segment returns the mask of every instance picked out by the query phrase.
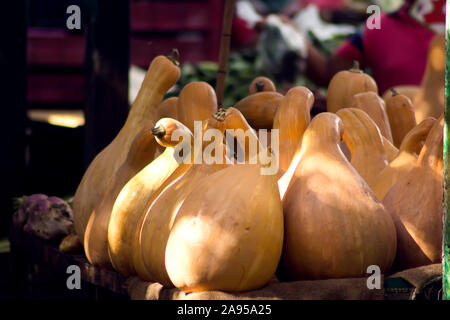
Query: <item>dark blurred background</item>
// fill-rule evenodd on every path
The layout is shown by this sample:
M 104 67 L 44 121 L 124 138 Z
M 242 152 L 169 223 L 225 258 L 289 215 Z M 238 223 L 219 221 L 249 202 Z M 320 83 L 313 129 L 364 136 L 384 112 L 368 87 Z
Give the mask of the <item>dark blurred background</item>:
M 0 230 L 0 239 L 7 236 L 10 219 L 13 210 L 12 197 L 36 193 L 68 197 L 73 194 L 88 163 L 115 135 L 123 123 L 128 109 L 128 78 L 130 65 L 146 70 L 152 58 L 159 54 L 169 54 L 174 47 L 182 53 L 180 62 L 216 61 L 218 56 L 223 0 L 157 1 L 133 0 L 128 1 L 50 0 L 16 0 L 7 2 L 1 11 L 1 27 L 4 34 L 0 59 L 4 85 L 2 89 L 3 131 L 7 141 L 2 160 L 4 179 L 1 201 Z M 78 5 L 81 10 L 82 30 L 69 30 L 65 25 L 70 14 L 65 12 L 70 5 Z M 116 79 L 122 88 L 111 93 L 112 82 L 107 77 Z M 85 125 L 86 119 L 90 119 L 90 126 Z M 93 105 L 101 105 L 97 111 Z
M 169 55 L 174 47 L 179 50 L 182 74 L 176 88 L 169 93 L 173 95 L 189 81 L 205 81 L 215 86 L 224 0 L 14 0 L 2 2 L 0 13 L 0 104 L 2 112 L 1 135 L 5 137 L 0 159 L 2 179 L 0 205 L 0 297 L 7 296 L 5 283 L 8 279 L 7 255 L 9 251 L 8 233 L 14 208 L 13 198 L 40 193 L 69 199 L 74 194 L 84 172 L 91 161 L 116 135 L 122 126 L 149 64 L 156 55 Z M 329 55 L 355 30 L 362 25 L 367 17 L 366 7 L 374 3 L 402 3 L 399 0 L 251 0 L 260 14 L 279 13 L 293 15 L 309 4 L 318 5 L 317 16 L 310 14 L 310 25 L 314 26 L 317 32 L 307 32 L 310 39 L 324 55 Z M 244 20 L 234 17 L 232 37 L 232 50 L 229 57 L 224 106 L 229 106 L 248 94 L 248 86 L 254 77 L 264 75 L 272 77 L 279 92 L 284 92 L 294 85 L 305 85 L 316 94 L 316 103 L 320 103 L 320 92 L 327 88 L 314 85 L 305 74 L 299 73 L 289 63 L 281 79 L 266 73 L 257 51 L 258 32 L 248 26 Z M 73 5 L 79 6 L 81 15 L 81 28 L 69 30 L 66 23 L 72 13 L 67 13 L 67 8 Z M 314 35 L 323 33 L 325 23 L 330 35 L 321 38 Z

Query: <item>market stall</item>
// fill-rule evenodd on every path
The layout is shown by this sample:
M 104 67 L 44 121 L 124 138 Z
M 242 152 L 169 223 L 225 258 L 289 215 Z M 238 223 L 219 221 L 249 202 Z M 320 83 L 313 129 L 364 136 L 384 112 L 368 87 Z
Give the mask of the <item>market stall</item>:
M 185 28 L 206 28 L 202 34 L 210 40 L 209 59 L 219 50 L 218 62 L 183 62 L 188 46 L 168 51 L 164 45 L 152 47 L 147 69 L 132 104 L 128 110 L 130 46 L 130 27 L 139 39 L 147 28 L 171 28 L 159 20 L 163 4 L 136 3 L 131 10 L 128 3 L 106 12 L 107 2 L 99 0 L 87 5 L 85 77 L 85 111 L 77 114 L 84 125 L 84 169 L 70 197 L 52 196 L 37 193 L 17 199 L 9 235 L 11 250 L 11 297 L 38 299 L 198 300 L 441 300 L 450 298 L 450 214 L 448 208 L 448 109 L 450 98 L 448 91 L 449 32 L 436 31 L 443 23 L 437 9 L 445 9 L 444 1 L 434 3 L 431 19 L 408 0 L 392 13 L 382 13 L 380 23 L 400 33 L 400 21 L 420 36 L 427 49 L 408 56 L 378 44 L 391 41 L 371 31 L 373 24 L 365 20 L 358 26 L 325 22 L 316 7 L 307 6 L 288 18 L 267 9 L 265 17 L 245 1 L 224 0 L 221 27 L 206 25 L 204 5 L 197 19 L 184 21 Z M 258 38 L 257 50 L 230 48 L 238 17 L 253 26 Z M 55 111 L 28 113 L 46 122 Z M 137 55 L 142 68 L 142 46 L 134 46 L 130 56 Z M 392 51 L 391 64 L 383 62 L 380 52 Z M 417 41 L 405 40 L 399 47 L 417 48 Z M 415 59 L 424 64 L 405 69 L 404 65 Z M 183 6 L 190 16 L 199 3 Z M 217 7 L 208 13 L 217 19 Z

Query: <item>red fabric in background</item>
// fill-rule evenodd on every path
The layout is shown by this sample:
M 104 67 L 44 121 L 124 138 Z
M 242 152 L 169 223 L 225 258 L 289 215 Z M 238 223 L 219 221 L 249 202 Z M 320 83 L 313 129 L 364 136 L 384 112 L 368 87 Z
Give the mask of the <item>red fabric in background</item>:
M 232 41 L 233 45 L 240 46 L 247 46 L 251 45 L 255 42 L 257 38 L 257 34 L 254 29 L 247 26 L 247 22 L 239 17 L 235 16 L 233 19 L 232 32 Z
M 342 57 L 351 60 L 358 60 L 362 66 L 367 66 L 372 70 L 373 76 L 378 85 L 380 94 L 382 94 L 391 87 L 398 85 L 420 85 L 426 65 L 429 44 L 435 33 L 417 22 L 410 17 L 407 12 L 407 6 L 405 6 L 395 15 L 382 14 L 380 21 L 380 29 L 369 29 L 365 25 L 361 40 L 362 46 L 362 51 L 354 41 L 347 40 L 338 49 L 336 53 Z

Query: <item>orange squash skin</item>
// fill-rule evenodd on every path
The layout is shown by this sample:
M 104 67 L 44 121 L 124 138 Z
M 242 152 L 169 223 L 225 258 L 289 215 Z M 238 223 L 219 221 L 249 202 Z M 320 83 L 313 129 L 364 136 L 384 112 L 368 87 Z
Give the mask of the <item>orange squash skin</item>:
M 170 278 L 176 287 L 186 292 L 221 290 L 231 292 L 239 292 L 257 289 L 265 285 L 274 275 L 281 254 L 283 238 L 283 218 L 281 201 L 277 190 L 276 175 L 261 175 L 260 164 L 238 164 L 219 171 L 200 181 L 197 186 L 185 200 L 174 222 L 167 244 L 165 259 L 165 264 Z M 240 183 L 236 184 L 236 179 L 240 179 Z
M 365 92 L 363 93 L 355 94 L 350 100 L 348 107 L 351 108 L 357 108 L 362 110 L 368 114 L 378 127 L 382 136 L 391 142 L 393 142 L 393 139 L 389 121 L 388 116 L 386 112 L 386 107 L 384 102 L 376 93 L 372 92 Z
M 397 85 L 399 86 L 394 86 L 394 87 L 385 91 L 382 96 L 383 100 L 387 103 L 388 100 L 392 97 L 393 93 L 391 90 L 392 89 L 399 93 L 400 94 L 404 95 L 410 99 L 412 101 L 414 101 L 415 97 L 417 94 L 419 90 L 419 86 L 413 85 Z
M 383 143 L 386 156 L 388 162 L 389 162 L 393 161 L 396 157 L 398 155 L 399 151 L 391 142 L 384 137 L 382 137 L 383 139 Z
M 234 105 L 234 108 L 238 109 L 244 116 L 252 128 L 257 129 L 271 129 L 273 124 L 273 120 L 277 109 L 281 102 L 283 95 L 279 93 L 275 92 L 259 92 L 245 97 Z
M 443 211 L 443 117 L 442 115 L 434 125 L 429 133 L 415 166 L 391 188 L 384 198 L 383 203 L 394 219 L 397 231 L 398 245 L 395 268 L 400 270 L 435 263 L 441 261 L 442 247 Z
M 235 147 L 232 151 L 235 152 L 235 157 L 237 161 L 248 163 L 251 161 L 257 161 L 258 153 L 262 147 L 257 134 L 253 128 L 249 124 L 241 112 L 232 106 L 224 111 L 226 134 L 227 135 L 234 139 Z M 237 146 L 244 152 L 244 159 L 238 159 L 240 155 Z M 270 132 L 267 133 L 267 138 L 270 138 Z
M 295 87 L 288 91 L 275 115 L 273 129 L 279 129 L 279 173 L 278 186 L 281 199 L 283 200 L 287 189 L 298 164 L 301 148 L 301 144 L 304 132 L 311 121 L 310 111 L 314 102 L 314 97 L 311 91 L 303 86 Z
M 256 77 L 251 83 L 249 86 L 249 95 L 254 94 L 258 92 L 268 92 L 266 91 L 276 92 L 276 88 L 274 84 L 269 78 L 262 76 L 258 77 Z
M 398 93 L 394 93 L 392 97 L 387 100 L 386 105 L 386 112 L 388 116 L 394 145 L 398 148 L 401 144 L 403 140 L 407 133 L 417 125 L 416 122 L 414 110 L 411 100 L 407 96 Z
M 177 120 L 169 118 L 162 118 L 156 124 L 152 132 L 159 144 L 165 147 L 164 152 L 140 171 L 131 179 L 127 182 L 118 195 L 111 210 L 110 214 L 107 237 L 108 237 L 108 251 L 111 262 L 115 270 L 126 276 L 134 275 L 136 272 L 133 261 L 133 245 L 138 235 L 136 231 L 142 222 L 142 217 L 146 212 L 147 203 L 164 183 L 174 175 L 176 170 L 180 164 L 176 156 L 176 148 L 179 143 L 185 143 L 190 146 L 190 141 L 183 142 L 181 138 L 176 139 L 172 134 L 177 134 L 181 131 L 188 137 L 192 138 L 192 133 L 182 124 Z
M 404 138 L 397 156 L 391 161 L 389 165 L 380 172 L 373 187 L 373 191 L 377 195 L 378 199 L 382 200 L 391 187 L 402 177 L 408 173 L 414 166 L 417 160 L 417 156 L 414 154 L 419 154 L 423 143 L 436 120 L 436 119 L 430 117 L 424 120 L 410 131 Z
M 314 95 L 308 88 L 299 86 L 290 89 L 283 98 L 276 112 L 273 124 L 273 129 L 279 130 L 279 166 L 282 171 L 287 171 L 292 160 L 301 142 L 304 132 L 309 124 L 311 118 L 310 111 L 314 102 Z
M 85 233 L 84 244 L 85 253 L 87 258 L 91 264 L 107 268 L 112 268 L 108 253 L 107 235 L 110 215 L 115 201 L 121 190 L 126 183 L 144 167 L 153 160 L 154 150 L 154 138 L 150 128 L 137 137 L 129 151 L 128 156 L 124 163 L 118 170 L 116 175 L 104 196 L 100 202 L 96 206 L 89 218 Z
M 190 82 L 180 92 L 178 100 L 178 108 L 177 110 L 178 120 L 188 127 L 194 133 L 194 121 L 203 121 L 209 119 L 213 113 L 217 111 L 217 98 L 214 90 L 207 82 Z
M 285 218 L 285 235 L 282 262 L 279 273 L 282 278 L 296 280 L 359 277 L 366 275 L 368 265 L 378 265 L 383 273 L 389 270 L 395 257 L 396 247 L 396 236 L 394 224 L 389 214 L 375 196 L 369 187 L 349 163 L 339 147 L 344 128 L 342 121 L 333 113 L 321 113 L 313 119 L 304 134 L 300 161 L 283 200 L 283 210 Z
M 378 94 L 378 88 L 376 83 L 373 78 L 358 68 L 355 67 L 349 70 L 341 71 L 335 74 L 329 83 L 326 102 L 327 102 L 327 111 L 336 113 L 339 109 L 349 107 L 350 100 L 355 94 L 363 92 L 373 92 Z
M 139 246 L 143 263 L 145 270 L 141 273 L 138 272 L 139 276 L 147 280 L 159 282 L 168 287 L 174 286 L 167 274 L 164 264 L 164 258 L 167 241 L 174 220 L 182 203 L 196 185 L 198 180 L 226 167 L 231 164 L 226 161 L 222 164 L 216 164 L 210 165 L 203 162 L 199 164 L 191 164 L 184 174 L 167 186 L 150 205 L 143 220 L 139 234 Z M 216 129 L 223 133 L 226 129 L 223 120 L 217 120 L 212 117 L 207 122 L 205 129 Z
M 177 82 L 180 76 L 180 70 L 178 66 L 174 64 L 172 60 L 164 56 L 158 56 L 151 63 L 145 77 L 140 90 L 136 98 L 130 111 L 124 126 L 112 142 L 96 156 L 87 169 L 76 191 L 73 204 L 74 224 L 76 232 L 81 242 L 83 242 L 85 237 L 85 230 L 92 212 L 112 183 L 114 178 L 118 174 L 118 170 L 124 163 L 134 140 L 142 131 L 153 127 L 156 121 L 156 109 L 163 99 L 164 94 Z M 124 176 L 122 172 L 121 178 L 125 184 L 133 175 Z M 153 151 L 154 156 L 157 143 L 153 139 L 150 147 Z M 146 164 L 144 160 L 142 167 Z
M 345 127 L 343 135 L 343 140 L 348 147 L 351 153 L 351 164 L 371 188 L 376 180 L 378 175 L 388 164 L 384 148 L 382 137 L 378 128 L 372 119 L 362 110 L 354 108 L 345 108 L 340 110 L 336 113 L 342 120 Z
M 177 120 L 178 119 L 177 114 L 178 110 L 178 97 L 171 97 L 167 99 L 161 102 L 162 103 L 158 106 L 157 113 L 157 118 L 155 119 L 169 118 Z M 155 158 L 161 154 L 164 150 L 164 147 L 158 144 L 156 148 L 155 155 L 154 159 Z

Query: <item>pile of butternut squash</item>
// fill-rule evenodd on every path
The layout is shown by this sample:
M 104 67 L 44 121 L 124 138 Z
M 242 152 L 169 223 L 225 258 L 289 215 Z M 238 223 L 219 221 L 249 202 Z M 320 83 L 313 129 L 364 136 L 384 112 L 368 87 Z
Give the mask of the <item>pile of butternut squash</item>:
M 438 262 L 441 256 L 443 175 L 442 144 L 443 122 L 442 109 L 417 108 L 408 96 L 394 90 L 392 95 L 383 99 L 378 95 L 377 84 L 369 75 L 356 68 L 336 74 L 329 85 L 327 101 L 328 111 L 311 118 L 310 113 L 314 103 L 314 94 L 307 87 L 293 87 L 285 94 L 278 93 L 271 79 L 259 77 L 249 85 L 249 95 L 228 109 L 218 108 L 214 90 L 206 82 L 192 82 L 185 86 L 178 97 L 163 100 L 164 95 L 177 81 L 180 75 L 178 64 L 173 57 L 158 56 L 152 62 L 125 124 L 117 136 L 91 163 L 79 185 L 74 200 L 74 218 L 76 230 L 91 264 L 114 269 L 126 276 L 133 276 L 190 292 L 209 290 L 236 292 L 256 289 L 264 286 L 275 276 L 281 280 L 342 278 L 367 276 L 369 266 L 378 266 L 383 273 Z M 263 170 L 276 165 L 276 170 L 263 174 Z M 238 156 L 243 150 L 245 157 Z

